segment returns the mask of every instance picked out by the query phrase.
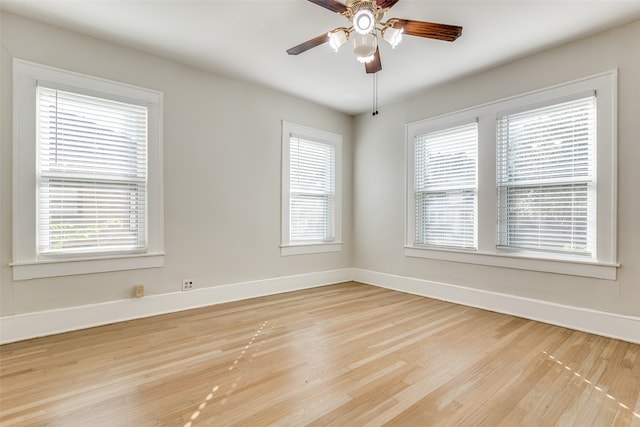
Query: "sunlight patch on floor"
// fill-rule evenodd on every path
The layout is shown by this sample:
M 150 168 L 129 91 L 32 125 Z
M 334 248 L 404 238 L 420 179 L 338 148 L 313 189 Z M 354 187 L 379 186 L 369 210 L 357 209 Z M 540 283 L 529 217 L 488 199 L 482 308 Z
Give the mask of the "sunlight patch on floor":
M 208 403 L 214 396 L 216 392 L 220 389 L 220 385 L 215 385 L 211 390 L 211 391 L 199 405 L 197 410 L 194 411 L 191 416 L 189 421 L 182 427 L 192 427 L 194 422 L 200 415 L 202 410 L 206 407 Z M 238 356 L 229 367 L 227 371 L 233 371 L 244 357 L 246 353 L 254 343 L 254 342 L 262 332 L 269 321 L 264 321 L 255 334 L 254 334 L 249 342 L 243 349 Z M 240 376 L 231 385 L 229 390 L 224 394 L 227 396 L 231 395 L 234 388 L 236 388 L 240 379 Z M 227 399 L 226 398 L 220 401 L 221 405 L 225 404 Z
M 573 373 L 573 375 L 581 379 L 585 383 L 597 391 L 602 394 L 607 398 L 615 401 L 622 408 L 632 413 L 633 417 L 640 418 L 640 414 L 634 411 L 627 405 L 618 400 L 616 397 L 607 392 L 601 387 L 595 384 L 591 381 L 570 367 L 566 365 L 561 361 L 554 356 L 545 351 L 542 351 L 548 358 L 564 368 L 565 369 Z

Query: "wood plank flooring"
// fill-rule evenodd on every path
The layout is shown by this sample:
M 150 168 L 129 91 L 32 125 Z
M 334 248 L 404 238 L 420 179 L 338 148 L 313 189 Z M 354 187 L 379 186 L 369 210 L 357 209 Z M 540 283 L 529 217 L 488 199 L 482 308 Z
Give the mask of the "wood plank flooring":
M 0 347 L 0 426 L 304 426 L 640 426 L 640 346 L 514 317 L 354 283 L 330 286 L 242 301 L 9 344 Z

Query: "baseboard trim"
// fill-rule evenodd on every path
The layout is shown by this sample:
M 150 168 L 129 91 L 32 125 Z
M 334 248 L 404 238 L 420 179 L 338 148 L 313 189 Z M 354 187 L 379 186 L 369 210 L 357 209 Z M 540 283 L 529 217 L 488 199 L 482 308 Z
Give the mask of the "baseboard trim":
M 516 296 L 419 279 L 360 269 L 353 269 L 353 280 L 367 284 L 413 294 L 516 316 L 603 336 L 640 344 L 640 317 L 621 315 Z
M 197 289 L 186 292 L 179 292 L 80 306 L 9 316 L 0 317 L 0 345 L 23 340 L 141 318 L 240 300 L 334 284 L 353 280 L 353 270 L 349 268 L 271 278 Z
M 354 268 L 333 270 L 250 281 L 198 289 L 187 292 L 179 292 L 58 309 L 11 316 L 0 317 L 0 344 L 8 343 L 119 322 L 240 300 L 340 283 L 352 280 L 371 285 L 530 319 L 595 334 L 640 344 L 640 317 L 626 316 L 510 295 L 426 280 Z

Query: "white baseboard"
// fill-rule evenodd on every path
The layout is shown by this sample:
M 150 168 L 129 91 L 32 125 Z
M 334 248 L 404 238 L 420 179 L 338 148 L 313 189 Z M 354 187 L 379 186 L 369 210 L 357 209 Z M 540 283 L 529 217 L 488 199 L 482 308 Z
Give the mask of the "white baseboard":
M 525 318 L 564 327 L 635 343 L 640 343 L 640 317 L 621 315 L 554 303 L 511 295 L 470 288 L 454 285 L 360 269 L 353 269 L 353 280 L 363 283 L 460 304 Z
M 353 280 L 363 283 L 399 291 L 530 319 L 635 343 L 640 343 L 640 317 L 620 315 L 465 287 L 361 269 L 346 268 L 335 270 L 265 279 L 180 292 L 136 298 L 11 316 L 0 317 L 0 344 L 12 342 L 118 322 L 207 306 L 233 301 L 334 284 Z
M 339 283 L 353 280 L 352 268 L 341 269 L 273 278 L 198 289 L 185 292 L 179 292 L 72 307 L 11 316 L 0 317 L 0 344 L 71 331 L 123 321 L 207 306 L 228 302 Z

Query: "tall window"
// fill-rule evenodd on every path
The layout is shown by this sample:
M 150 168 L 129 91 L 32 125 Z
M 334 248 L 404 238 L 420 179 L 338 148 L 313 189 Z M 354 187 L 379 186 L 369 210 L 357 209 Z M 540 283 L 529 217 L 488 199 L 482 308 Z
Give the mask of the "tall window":
M 147 170 L 147 107 L 140 106 L 39 86 L 38 91 L 38 200 L 37 229 L 39 254 L 89 253 L 144 250 L 146 246 Z
M 497 138 L 498 230 L 498 243 L 503 248 L 524 249 L 585 255 L 591 257 L 594 250 L 595 229 L 594 213 L 595 203 L 594 168 L 596 111 L 595 96 L 586 97 L 498 117 Z
M 407 124 L 407 191 L 405 256 L 574 275 L 614 280 L 617 274 L 616 243 L 616 197 L 616 107 L 617 73 L 613 71 L 417 122 Z
M 418 135 L 415 142 L 415 244 L 419 245 L 464 248 L 476 248 L 476 197 L 477 193 L 476 174 L 477 152 L 477 124 L 476 122 Z
M 298 253 L 333 251 L 340 249 L 340 185 L 340 177 L 341 139 L 338 135 L 286 122 L 283 122 L 283 236 L 282 240 L 283 256 Z
M 311 141 L 297 137 L 291 137 L 290 142 L 290 242 L 329 241 L 334 240 L 335 192 L 335 147 L 324 143 Z
M 156 267 L 163 266 L 162 143 L 161 134 L 162 94 L 154 91 L 19 60 L 14 60 L 14 145 L 13 266 L 13 280 Z

